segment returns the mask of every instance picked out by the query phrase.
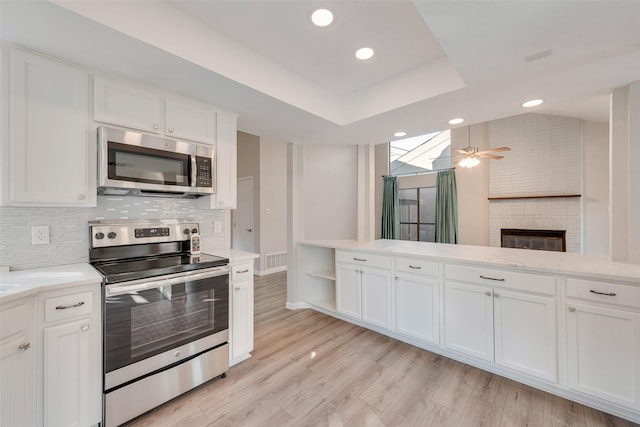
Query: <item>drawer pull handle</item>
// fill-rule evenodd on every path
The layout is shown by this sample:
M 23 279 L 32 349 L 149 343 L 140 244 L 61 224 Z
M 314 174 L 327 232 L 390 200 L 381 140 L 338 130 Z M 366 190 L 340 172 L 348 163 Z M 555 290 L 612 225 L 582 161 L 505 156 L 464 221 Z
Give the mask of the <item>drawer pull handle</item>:
M 64 305 L 58 306 L 54 309 L 58 310 L 62 310 L 66 309 L 79 307 L 84 305 L 85 303 L 86 302 L 82 301 L 75 304 L 69 305 Z
M 417 266 L 409 265 L 409 268 L 413 269 L 417 269 L 417 270 L 421 269 L 421 266 Z
M 237 270 L 236 273 L 238 274 L 247 273 L 250 271 L 247 269 L 243 270 Z
M 491 297 L 492 295 L 493 294 L 489 291 L 486 291 L 485 294 L 486 296 Z
M 576 308 L 571 306 L 569 307 L 568 308 L 569 312 L 576 312 Z
M 609 293 L 596 291 L 594 290 L 590 290 L 590 293 L 597 294 L 597 295 L 612 296 L 616 296 L 616 293 L 610 292 Z
M 500 294 L 499 293 L 495 293 L 494 291 L 494 298 L 500 298 Z
M 354 257 L 353 260 L 356 261 L 365 262 L 368 260 L 366 259 L 358 258 Z
M 88 331 L 90 328 L 91 327 L 87 324 L 85 324 L 81 326 L 81 331 L 84 332 Z
M 506 280 L 503 278 L 494 278 L 481 275 L 479 277 L 486 280 L 490 280 L 503 282 Z
M 18 348 L 23 352 L 28 350 L 31 346 L 31 345 L 28 341 L 27 343 L 21 344 Z

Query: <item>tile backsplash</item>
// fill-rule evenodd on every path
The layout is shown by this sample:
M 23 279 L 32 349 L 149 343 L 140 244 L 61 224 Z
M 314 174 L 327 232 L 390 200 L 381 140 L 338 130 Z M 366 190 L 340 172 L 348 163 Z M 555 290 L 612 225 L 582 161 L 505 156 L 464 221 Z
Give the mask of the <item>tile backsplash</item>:
M 89 239 L 88 222 L 95 220 L 127 219 L 131 220 L 162 219 L 189 219 L 199 223 L 201 237 L 206 246 L 225 248 L 227 240 L 226 235 L 230 231 L 225 223 L 225 212 L 221 210 L 199 209 L 196 200 L 184 199 L 98 196 L 97 207 L 93 208 L 19 207 L 0 207 L 0 267 L 9 267 L 14 270 L 84 262 L 88 262 Z M 48 225 L 50 229 L 50 245 L 31 245 L 31 227 L 35 225 Z M 214 233 L 214 221 L 220 221 L 223 225 L 221 233 Z

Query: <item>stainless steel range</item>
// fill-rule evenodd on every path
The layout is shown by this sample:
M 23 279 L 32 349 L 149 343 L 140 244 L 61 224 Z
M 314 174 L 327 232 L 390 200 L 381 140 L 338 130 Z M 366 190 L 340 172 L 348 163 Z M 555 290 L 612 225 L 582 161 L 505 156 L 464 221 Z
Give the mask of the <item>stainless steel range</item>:
M 107 222 L 90 222 L 91 241 L 90 262 L 104 277 L 103 293 L 104 357 L 104 427 L 117 426 L 217 376 L 223 376 L 229 367 L 228 328 L 229 302 L 229 274 L 228 259 L 199 253 L 199 247 L 192 248 L 193 243 L 199 246 L 199 225 L 192 222 L 167 221 L 131 222 L 127 221 Z

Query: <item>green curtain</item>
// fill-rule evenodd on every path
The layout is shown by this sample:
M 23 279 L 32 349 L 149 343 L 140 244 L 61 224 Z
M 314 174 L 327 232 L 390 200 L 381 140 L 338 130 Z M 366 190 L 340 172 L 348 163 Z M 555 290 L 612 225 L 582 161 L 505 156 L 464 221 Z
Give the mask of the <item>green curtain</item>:
M 399 237 L 399 212 L 398 189 L 397 180 L 395 176 L 383 176 L 383 190 L 382 213 L 382 220 L 381 239 L 395 239 Z
M 437 178 L 436 211 L 436 217 L 435 240 L 439 243 L 457 243 L 457 220 L 458 216 L 456 179 L 454 170 L 448 170 L 444 171 L 438 171 Z

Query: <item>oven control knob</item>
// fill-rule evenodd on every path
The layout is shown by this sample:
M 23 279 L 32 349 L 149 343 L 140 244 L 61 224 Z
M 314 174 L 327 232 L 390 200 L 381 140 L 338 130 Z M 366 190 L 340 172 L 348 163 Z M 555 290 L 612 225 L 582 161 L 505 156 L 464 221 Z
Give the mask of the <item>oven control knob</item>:
M 190 234 L 190 230 L 187 228 L 186 227 L 183 231 L 183 232 L 185 235 L 189 235 Z
M 109 239 L 113 239 L 118 235 L 114 232 L 109 232 L 107 235 L 107 236 Z
M 194 227 L 191 231 L 192 234 L 197 234 L 198 232 L 199 231 L 195 228 Z
M 95 234 L 95 238 L 99 240 L 103 239 L 105 237 L 104 233 L 100 232 L 99 232 Z

